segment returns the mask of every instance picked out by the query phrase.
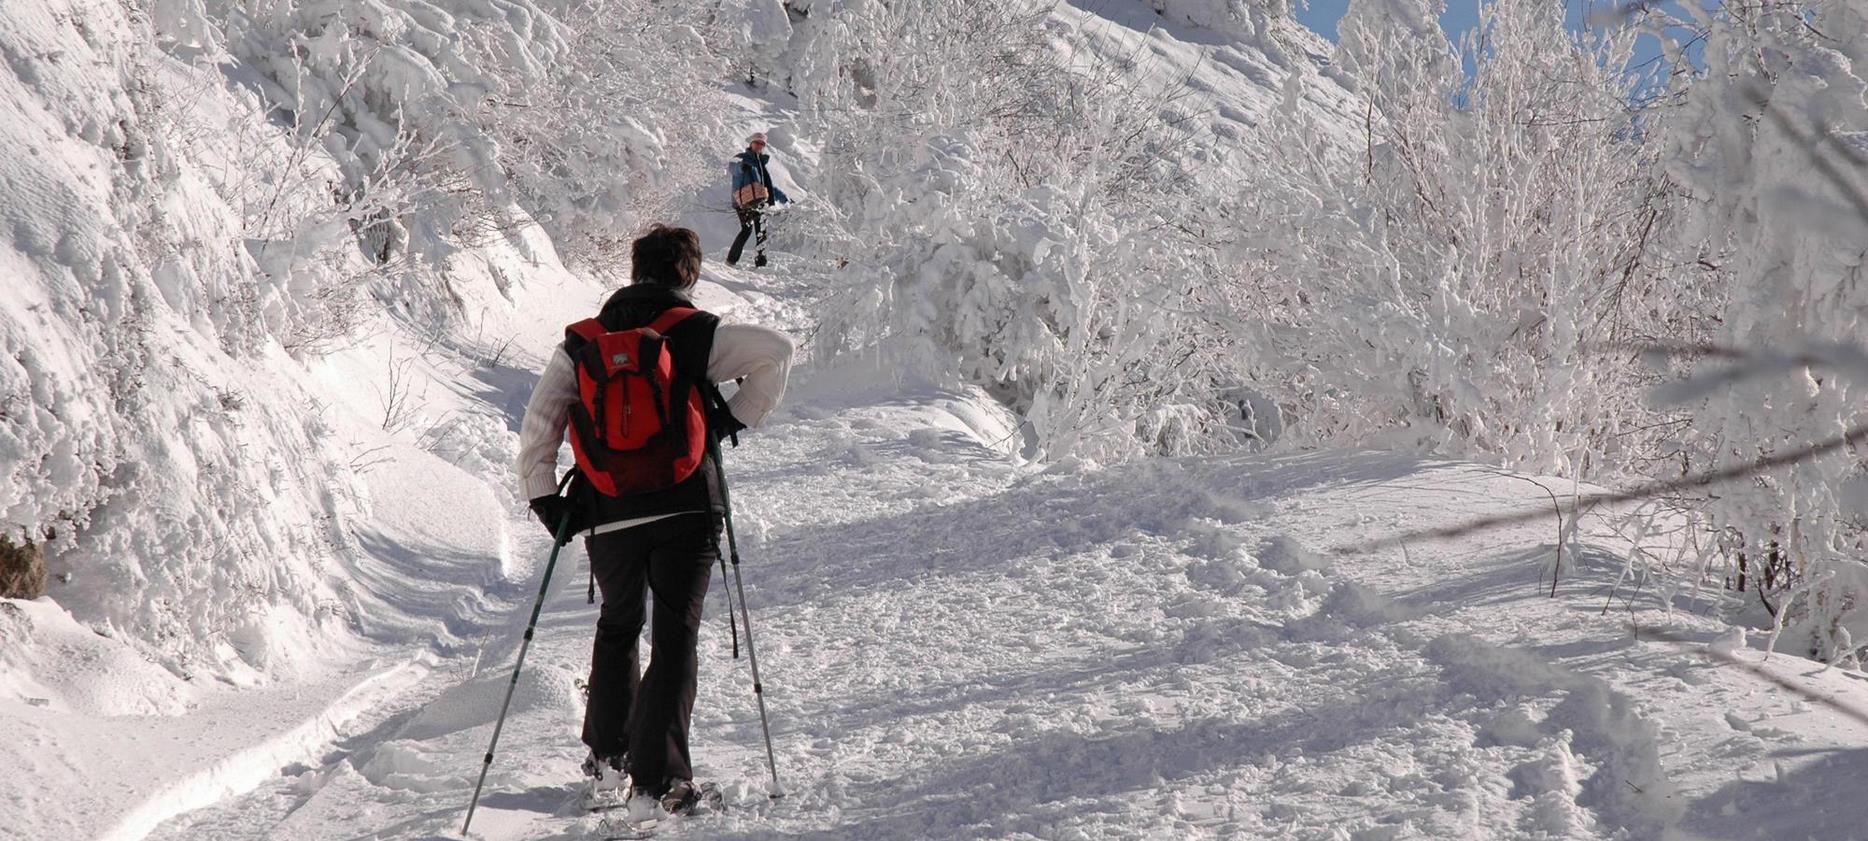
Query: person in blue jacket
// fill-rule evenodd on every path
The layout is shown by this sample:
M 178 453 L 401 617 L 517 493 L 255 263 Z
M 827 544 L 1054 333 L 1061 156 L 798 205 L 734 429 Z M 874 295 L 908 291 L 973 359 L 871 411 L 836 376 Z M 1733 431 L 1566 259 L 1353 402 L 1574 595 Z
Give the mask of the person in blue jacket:
M 726 257 L 727 265 L 736 265 L 749 238 L 757 233 L 755 266 L 767 265 L 764 245 L 767 237 L 762 220 L 763 213 L 770 205 L 788 203 L 790 199 L 774 185 L 768 168 L 767 139 L 763 132 L 755 132 L 749 139 L 747 149 L 736 156 L 729 165 L 732 181 L 733 203 L 741 228 Z

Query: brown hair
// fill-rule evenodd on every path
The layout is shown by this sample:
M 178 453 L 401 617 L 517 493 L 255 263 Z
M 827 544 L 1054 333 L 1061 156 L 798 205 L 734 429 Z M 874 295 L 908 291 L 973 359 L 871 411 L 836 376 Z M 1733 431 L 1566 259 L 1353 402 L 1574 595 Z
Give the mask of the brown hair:
M 634 240 L 631 251 L 631 278 L 634 283 L 655 283 L 679 289 L 689 288 L 700 278 L 702 253 L 698 235 L 691 229 L 656 224 L 648 232 Z

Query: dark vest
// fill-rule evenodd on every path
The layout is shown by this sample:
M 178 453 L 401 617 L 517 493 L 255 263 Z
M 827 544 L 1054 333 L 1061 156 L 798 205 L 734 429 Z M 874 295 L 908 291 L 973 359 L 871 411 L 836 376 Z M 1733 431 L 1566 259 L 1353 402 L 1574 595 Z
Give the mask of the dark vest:
M 582 482 L 578 483 L 580 499 L 593 527 L 636 518 L 688 512 L 724 511 L 712 454 L 707 455 L 693 475 L 673 487 L 658 492 L 608 498 Z M 695 306 L 690 300 L 672 288 L 652 283 L 637 283 L 617 291 L 606 302 L 597 317 L 606 330 L 613 332 L 647 326 L 669 308 Z M 699 388 L 712 388 L 707 374 L 718 316 L 702 311 L 686 319 L 667 333 L 677 378 Z

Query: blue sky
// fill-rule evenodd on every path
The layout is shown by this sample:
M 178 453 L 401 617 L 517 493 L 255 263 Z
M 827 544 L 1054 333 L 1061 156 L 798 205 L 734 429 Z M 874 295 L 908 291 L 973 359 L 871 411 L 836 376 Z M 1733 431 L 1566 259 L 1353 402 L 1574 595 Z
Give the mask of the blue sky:
M 1337 38 L 1336 24 L 1347 10 L 1350 0 L 1309 0 L 1308 7 L 1297 10 L 1296 17 L 1300 22 L 1332 41 Z M 1479 18 L 1479 0 L 1446 0 L 1447 9 L 1441 18 L 1442 28 L 1455 36 L 1477 25 Z M 1586 19 L 1586 10 L 1613 4 L 1616 0 L 1551 0 L 1564 3 L 1568 10 L 1567 17 L 1571 28 L 1580 30 Z M 1642 62 L 1660 55 L 1658 43 L 1651 37 L 1643 36 L 1637 44 L 1635 62 Z
M 1297 12 L 1296 17 L 1307 26 L 1333 41 L 1336 37 L 1336 24 L 1346 11 L 1350 0 L 1310 0 L 1308 7 Z M 1448 0 L 1446 13 L 1441 17 L 1442 27 L 1450 33 L 1461 32 L 1477 25 L 1479 4 L 1474 0 Z M 1569 8 L 1572 25 L 1580 25 L 1582 5 L 1589 0 L 1563 0 Z

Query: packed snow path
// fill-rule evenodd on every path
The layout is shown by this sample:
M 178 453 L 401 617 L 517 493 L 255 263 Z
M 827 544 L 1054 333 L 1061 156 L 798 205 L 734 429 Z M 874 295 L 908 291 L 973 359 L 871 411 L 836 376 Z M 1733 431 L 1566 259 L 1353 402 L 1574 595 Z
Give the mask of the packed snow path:
M 1360 452 L 1144 463 L 1113 469 L 1016 467 L 1005 418 L 979 395 L 866 387 L 821 375 L 796 390 L 779 416 L 727 456 L 785 800 L 766 802 L 764 758 L 746 663 L 732 660 L 718 572 L 702 640 L 702 683 L 693 732 L 700 775 L 724 784 L 732 813 L 663 830 L 663 838 L 944 838 L 1861 838 L 1859 807 L 1827 798 L 1859 770 L 1863 728 L 1832 707 L 1760 679 L 1745 667 L 1759 652 L 1713 657 L 1702 646 L 1719 628 L 1695 616 L 1684 594 L 1670 620 L 1654 594 L 1622 592 L 1602 615 L 1624 549 L 1601 538 L 1548 597 L 1552 526 L 1541 523 L 1450 542 L 1362 551 L 1376 537 L 1547 500 L 1530 482 L 1479 467 Z M 151 839 L 405 839 L 454 837 L 515 655 L 538 566 L 499 588 L 513 608 L 476 663 L 457 663 L 364 717 L 364 726 L 250 793 L 163 823 Z M 580 544 L 564 554 L 473 831 L 483 839 L 577 839 L 596 825 L 572 808 L 582 747 L 575 741 L 593 620 Z M 1811 693 L 1859 693 L 1851 677 L 1780 656 L 1766 669 Z M 543 560 L 543 529 L 515 522 L 517 556 Z M 1727 713 L 1766 709 L 1763 721 Z

